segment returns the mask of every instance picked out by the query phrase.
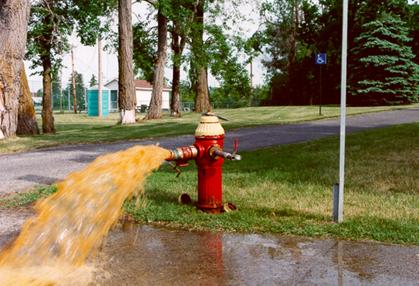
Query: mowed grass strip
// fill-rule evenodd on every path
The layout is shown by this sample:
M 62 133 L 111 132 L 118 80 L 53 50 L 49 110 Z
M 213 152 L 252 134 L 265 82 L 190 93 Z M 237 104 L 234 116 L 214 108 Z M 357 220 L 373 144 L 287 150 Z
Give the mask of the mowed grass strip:
M 148 178 L 144 193 L 140 200 L 135 200 L 126 203 L 125 208 L 138 222 L 155 224 L 192 230 L 205 230 L 243 232 L 265 232 L 320 237 L 331 237 L 356 240 L 371 240 L 394 243 L 419 245 L 419 123 L 403 125 L 351 134 L 347 136 L 345 207 L 345 221 L 341 224 L 334 224 L 331 219 L 332 207 L 332 186 L 338 179 L 338 154 L 339 142 L 336 136 L 306 143 L 288 145 L 242 153 L 243 161 L 225 162 L 223 175 L 224 201 L 237 204 L 239 211 L 217 215 L 209 215 L 197 210 L 193 205 L 182 205 L 178 203 L 178 196 L 185 191 L 195 200 L 197 199 L 196 184 L 196 169 L 193 162 L 176 178 L 176 174 L 170 166 L 166 164 Z M 26 193 L 0 198 L 0 208 L 11 208 L 25 205 L 56 191 L 55 185 Z
M 113 113 L 107 118 L 100 119 L 96 117 L 89 117 L 85 114 L 58 113 L 54 114 L 57 133 L 27 137 L 23 136 L 0 141 L 0 153 L 7 153 L 23 151 L 39 148 L 68 144 L 94 143 L 113 142 L 165 136 L 172 136 L 186 134 L 193 134 L 200 116 L 200 114 L 188 112 L 183 114 L 182 118 L 171 118 L 166 112 L 162 119 L 149 121 L 139 120 L 137 124 L 122 126 L 117 124 L 120 115 Z M 266 125 L 291 123 L 339 116 L 339 106 L 324 106 L 322 110 L 323 116 L 318 116 L 318 106 L 276 106 L 274 107 L 255 107 L 232 109 L 219 109 L 214 111 L 230 120 L 222 123 L 227 131 L 237 128 Z M 347 111 L 348 115 L 408 108 L 418 108 L 419 104 L 413 105 L 393 107 L 389 106 L 379 107 L 349 107 Z M 139 114 L 139 118 L 145 114 Z M 39 127 L 41 122 L 39 117 Z
M 327 138 L 312 142 L 278 147 L 243 153 L 243 160 L 238 162 L 226 162 L 224 169 L 224 201 L 237 204 L 239 211 L 217 215 L 208 215 L 189 205 L 180 205 L 177 200 L 180 193 L 187 192 L 195 201 L 197 198 L 197 184 L 195 164 L 185 168 L 178 179 L 170 166 L 165 165 L 148 179 L 141 207 L 137 208 L 133 202 L 126 205 L 127 210 L 138 222 L 158 224 L 189 229 L 222 230 L 244 232 L 268 232 L 320 237 L 333 237 L 357 240 L 370 240 L 406 244 L 419 244 L 419 124 L 408 124 L 353 134 L 347 137 L 345 207 L 344 211 L 345 221 L 341 224 L 332 223 L 332 186 L 338 179 L 338 156 L 339 142 L 337 137 Z

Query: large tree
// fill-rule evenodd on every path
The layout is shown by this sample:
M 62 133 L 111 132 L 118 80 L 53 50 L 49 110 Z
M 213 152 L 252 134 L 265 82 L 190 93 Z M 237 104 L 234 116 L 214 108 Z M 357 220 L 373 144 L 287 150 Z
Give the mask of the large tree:
M 157 118 L 161 116 L 162 90 L 164 86 L 164 71 L 167 58 L 166 48 L 168 44 L 167 37 L 167 32 L 171 33 L 172 61 L 172 93 L 170 106 L 172 116 L 180 116 L 179 110 L 180 102 L 180 77 L 182 58 L 182 53 L 188 41 L 188 32 L 190 29 L 193 6 L 191 0 L 175 0 L 171 1 L 163 0 L 158 1 L 146 0 L 157 12 L 157 34 L 155 27 L 148 24 L 150 19 L 142 19 L 134 25 L 134 59 L 135 67 L 141 77 L 153 83 L 153 92 L 147 119 Z
M 158 12 L 157 16 L 158 30 L 158 42 L 157 55 L 154 68 L 153 87 L 149 108 L 146 119 L 156 119 L 161 118 L 162 114 L 161 112 L 162 108 L 162 95 L 164 84 L 164 74 L 167 57 L 167 39 L 168 25 L 167 10 L 164 1 L 160 0 L 158 4 Z
M 128 124 L 135 123 L 135 115 L 136 101 L 134 81 L 133 60 L 133 42 L 132 19 L 131 1 L 127 0 L 118 0 L 118 14 L 119 24 L 118 28 L 119 34 L 118 60 L 119 66 L 119 97 L 120 119 L 121 124 Z
M 52 76 L 57 72 L 61 65 L 61 58 L 63 54 L 69 50 L 69 38 L 72 32 L 76 31 L 82 43 L 90 45 L 94 44 L 99 35 L 108 29 L 107 22 L 102 23 L 100 16 L 108 15 L 115 5 L 114 1 L 54 0 L 41 0 L 34 2 L 31 12 L 31 16 L 29 24 L 27 57 L 31 59 L 34 67 L 42 67 L 43 89 L 42 128 L 44 133 L 54 133 L 55 129 L 52 108 Z
M 52 109 L 52 74 L 57 71 L 61 63 L 61 55 L 69 49 L 68 39 L 73 29 L 74 24 L 74 20 L 71 16 L 71 6 L 69 1 L 61 0 L 42 0 L 33 5 L 29 24 L 28 39 L 28 48 L 27 55 L 32 61 L 34 67 L 39 66 L 43 67 L 41 72 L 43 85 L 42 124 L 42 129 L 43 133 L 55 133 L 54 119 Z
M 352 50 L 356 64 L 353 71 L 351 80 L 352 84 L 351 89 L 353 97 L 350 98 L 350 102 L 356 104 L 370 104 L 406 103 L 417 102 L 419 98 L 418 92 L 419 80 L 418 75 L 419 71 L 418 66 L 413 61 L 415 56 L 408 44 L 412 40 L 408 36 L 408 30 L 405 23 L 399 18 L 390 14 L 385 13 L 377 19 L 363 25 L 363 32 L 355 39 L 357 46 Z
M 19 97 L 18 123 L 16 134 L 20 135 L 32 135 L 39 134 L 39 130 L 36 119 L 36 115 L 31 93 L 30 90 L 28 81 L 25 70 L 26 69 L 22 68 L 21 75 L 21 91 Z
M 15 136 L 18 123 L 18 102 L 19 98 L 21 77 L 23 66 L 23 61 L 27 36 L 27 23 L 29 14 L 30 4 L 28 0 L 3 0 L 0 6 L 0 139 Z
M 210 110 L 211 108 L 209 97 L 208 80 L 208 73 L 207 58 L 205 53 L 204 36 L 204 19 L 206 0 L 197 0 L 194 6 L 194 11 L 193 22 L 191 28 L 191 35 L 192 39 L 191 44 L 192 55 L 191 64 L 191 78 L 193 90 L 194 90 L 196 95 L 195 100 L 195 112 L 204 112 Z
M 172 91 L 170 107 L 171 116 L 177 117 L 181 117 L 180 108 L 180 92 L 181 84 L 180 80 L 181 76 L 181 68 L 183 56 L 183 52 L 190 37 L 190 27 L 192 23 L 192 18 L 193 14 L 191 10 L 183 6 L 185 1 L 178 0 L 176 1 L 172 1 L 172 6 L 171 4 L 172 12 L 170 32 L 172 40 L 171 46 L 173 54 L 172 55 Z

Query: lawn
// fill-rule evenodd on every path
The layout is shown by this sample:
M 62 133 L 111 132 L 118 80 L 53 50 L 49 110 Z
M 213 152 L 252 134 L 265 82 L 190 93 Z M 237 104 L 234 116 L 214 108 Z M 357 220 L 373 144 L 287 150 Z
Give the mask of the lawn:
M 320 237 L 331 237 L 356 240 L 371 240 L 394 243 L 419 245 L 419 123 L 414 123 L 356 133 L 347 136 L 345 207 L 344 211 L 345 221 L 341 224 L 332 223 L 332 185 L 338 180 L 338 137 L 334 136 L 307 143 L 286 145 L 242 153 L 243 161 L 225 162 L 223 175 L 224 195 L 224 202 L 232 202 L 238 207 L 238 211 L 216 215 L 209 215 L 197 210 L 193 205 L 182 205 L 178 203 L 178 196 L 185 191 L 195 200 L 197 196 L 196 187 L 197 183 L 196 170 L 193 161 L 176 179 L 176 173 L 167 163 L 149 177 L 139 209 L 133 202 L 126 202 L 125 209 L 132 217 L 139 222 L 193 230 L 220 230 L 238 232 L 265 232 Z M 0 199 L 0 207 L 13 207 L 31 202 L 54 191 L 54 186 L 6 198 Z
M 307 143 L 288 145 L 242 153 L 243 160 L 238 162 L 226 162 L 224 169 L 224 201 L 235 203 L 240 210 L 216 216 L 205 214 L 189 205 L 181 205 L 176 201 L 181 192 L 187 192 L 196 201 L 196 171 L 193 163 L 177 178 L 169 166 L 164 166 L 148 179 L 142 208 L 135 208 L 133 204 L 126 204 L 127 211 L 139 222 L 158 224 L 189 229 L 202 229 L 247 232 L 268 232 L 320 237 L 333 237 L 358 240 L 371 240 L 419 245 L 419 124 L 408 124 L 354 134 L 347 136 L 347 163 L 345 198 L 344 223 L 340 224 L 332 223 L 332 185 L 338 180 L 338 137 L 333 137 Z
M 54 113 L 57 133 L 28 137 L 19 137 L 0 141 L 0 153 L 18 152 L 33 149 L 66 144 L 110 142 L 186 134 L 192 134 L 196 127 L 200 115 L 195 113 L 184 113 L 181 118 L 171 118 L 167 113 L 161 120 L 145 121 L 140 120 L 137 124 L 126 126 L 117 125 L 118 114 L 111 114 L 109 118 L 101 119 L 89 117 L 85 114 L 66 114 Z M 335 117 L 339 115 L 339 107 L 333 106 L 326 106 L 322 108 L 323 116 L 318 116 L 318 106 L 284 106 L 282 107 L 258 107 L 231 109 L 220 109 L 215 112 L 229 119 L 227 122 L 223 122 L 223 126 L 228 130 L 236 128 L 262 125 L 291 123 L 309 120 L 315 120 L 330 117 Z M 347 113 L 351 115 L 369 112 L 374 112 L 405 108 L 419 107 L 419 104 L 407 106 L 397 107 L 349 107 Z

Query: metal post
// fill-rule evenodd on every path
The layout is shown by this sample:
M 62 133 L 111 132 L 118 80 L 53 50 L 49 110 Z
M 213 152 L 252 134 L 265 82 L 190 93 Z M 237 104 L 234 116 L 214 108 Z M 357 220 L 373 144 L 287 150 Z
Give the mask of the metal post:
M 74 46 L 72 46 L 71 51 L 72 70 L 72 78 L 73 96 L 73 105 L 74 113 L 77 114 L 77 106 L 76 89 L 75 69 L 74 56 Z
M 320 71 L 320 95 L 319 102 L 320 100 L 319 105 L 319 116 L 322 116 L 322 92 L 323 94 L 322 87 L 322 65 L 319 65 Z
M 345 166 L 345 147 L 346 125 L 346 97 L 347 63 L 347 44 L 348 22 L 348 0 L 343 0 L 343 11 L 342 34 L 342 45 L 341 68 L 341 92 L 340 125 L 340 150 L 339 173 L 339 189 L 338 212 L 338 223 L 343 222 L 344 193 Z
M 342 219 L 339 216 L 342 212 L 339 211 L 339 200 L 340 202 L 339 195 L 339 184 L 337 183 L 333 185 L 333 219 L 336 223 L 337 222 Z
M 103 83 L 102 66 L 102 41 L 101 37 L 99 37 L 98 42 L 98 117 L 101 118 L 103 114 L 102 107 L 102 87 Z

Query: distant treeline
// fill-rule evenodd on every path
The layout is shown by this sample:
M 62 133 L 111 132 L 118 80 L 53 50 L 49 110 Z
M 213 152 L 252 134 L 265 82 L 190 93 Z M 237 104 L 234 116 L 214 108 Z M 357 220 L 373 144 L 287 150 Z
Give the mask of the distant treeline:
M 321 101 L 325 104 L 336 104 L 340 102 L 342 12 L 342 1 L 332 0 L 323 0 L 316 4 L 311 1 L 298 0 L 294 1 L 282 0 L 274 0 L 264 3 L 262 13 L 266 20 L 266 29 L 253 35 L 254 41 L 264 53 L 269 55 L 269 60 L 263 61 L 270 74 L 270 94 L 263 104 L 284 105 L 295 105 L 316 104 L 320 103 L 320 85 L 323 91 Z M 418 67 L 419 33 L 419 4 L 409 4 L 407 0 L 349 0 L 348 63 L 348 104 L 358 105 L 407 104 L 419 101 L 419 71 Z M 319 66 L 315 64 L 315 53 L 327 53 L 327 64 Z M 320 81 L 320 71 L 322 76 Z

